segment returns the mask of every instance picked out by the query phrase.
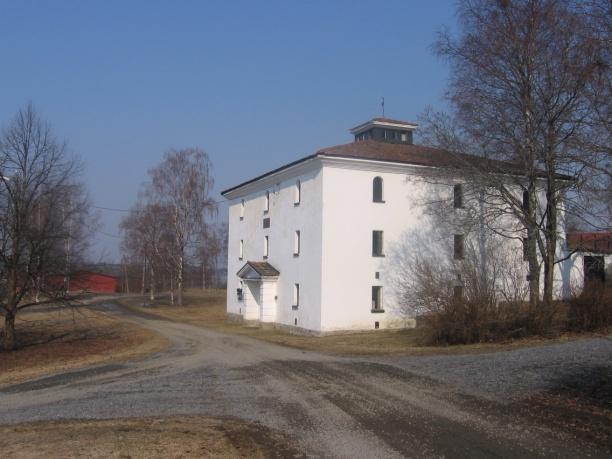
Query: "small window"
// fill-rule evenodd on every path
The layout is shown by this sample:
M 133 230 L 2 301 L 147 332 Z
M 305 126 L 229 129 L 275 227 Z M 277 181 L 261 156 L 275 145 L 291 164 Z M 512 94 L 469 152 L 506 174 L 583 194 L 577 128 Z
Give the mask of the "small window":
M 300 298 L 300 287 L 299 283 L 295 283 L 294 285 L 293 292 L 293 307 L 296 308 L 299 306 Z
M 523 257 L 523 261 L 528 261 L 529 259 L 529 247 L 528 238 L 523 238 L 522 241 Z
M 455 209 L 459 209 L 463 208 L 463 188 L 461 184 L 456 184 L 453 189 L 454 207 Z
M 264 258 L 268 258 L 269 252 L 269 236 L 265 236 L 264 239 L 264 252 L 263 256 Z
M 384 202 L 383 199 L 383 179 L 380 177 L 375 177 L 373 180 L 373 202 L 377 202 L 381 203 Z
M 270 199 L 270 195 L 269 191 L 266 191 L 264 202 L 264 213 L 267 213 L 269 210 Z
M 298 230 L 296 230 L 294 234 L 294 253 L 293 251 L 294 256 L 299 256 L 300 252 L 300 242 L 301 244 L 300 237 L 300 231 Z
M 375 272 L 375 279 L 380 279 L 380 272 L 376 271 L 378 272 Z
M 270 218 L 268 217 L 263 219 L 263 228 L 265 229 L 270 228 Z
M 460 234 L 456 234 L 455 236 L 454 234 L 454 259 L 457 260 L 463 260 L 464 258 L 464 235 Z
M 379 257 L 384 256 L 383 247 L 383 231 L 377 230 L 372 231 L 372 256 Z
M 244 255 L 244 244 L 243 240 L 240 240 L 239 249 L 239 260 L 242 260 Z
M 295 185 L 294 196 L 294 205 L 299 205 L 301 201 L 301 181 L 299 180 L 297 180 Z
M 382 287 L 380 286 L 372 286 L 372 311 L 381 311 L 383 310 L 382 305 Z
M 244 199 L 241 200 L 240 209 L 240 220 L 243 220 L 244 218 L 245 207 L 245 203 Z

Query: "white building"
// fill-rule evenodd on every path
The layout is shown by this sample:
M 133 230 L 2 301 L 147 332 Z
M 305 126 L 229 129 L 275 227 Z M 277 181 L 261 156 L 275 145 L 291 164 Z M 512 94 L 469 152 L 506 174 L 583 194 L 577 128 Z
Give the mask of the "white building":
M 352 129 L 356 142 L 324 149 L 224 191 L 222 195 L 230 201 L 229 216 L 227 312 L 249 321 L 258 321 L 320 333 L 337 331 L 414 326 L 414 320 L 401 312 L 389 282 L 389 258 L 386 250 L 410 230 L 423 228 L 422 210 L 413 202 L 423 192 L 422 185 L 405 177 L 421 175 L 432 168 L 455 165 L 458 156 L 442 150 L 411 144 L 416 124 L 382 118 L 376 118 Z

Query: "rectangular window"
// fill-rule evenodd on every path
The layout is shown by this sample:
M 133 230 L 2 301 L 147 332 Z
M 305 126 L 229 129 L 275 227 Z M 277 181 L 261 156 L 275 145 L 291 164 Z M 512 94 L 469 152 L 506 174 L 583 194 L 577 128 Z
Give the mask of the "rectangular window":
M 240 240 L 239 249 L 239 260 L 241 260 L 243 259 L 244 251 L 244 244 L 243 240 Z
M 380 286 L 372 286 L 372 311 L 381 311 L 383 310 L 382 305 L 382 287 Z
M 299 256 L 300 252 L 300 231 L 298 230 L 296 230 L 294 234 L 294 253 L 293 251 L 294 256 Z
M 464 235 L 460 234 L 455 234 L 454 237 L 454 259 L 457 260 L 463 260 L 464 258 Z
M 372 231 L 372 256 L 380 257 L 384 256 L 383 247 L 383 231 L 377 230 Z
M 530 211 L 530 206 L 529 193 L 526 189 L 524 192 L 523 190 L 522 203 L 522 207 L 525 213 L 529 213 Z
M 241 200 L 240 209 L 240 220 L 242 220 L 244 219 L 245 203 L 244 199 Z
M 297 283 L 294 284 L 293 293 L 293 308 L 297 309 L 299 305 L 300 299 L 300 285 Z
M 297 180 L 295 185 L 294 196 L 294 205 L 299 205 L 301 201 L 301 181 L 299 180 Z
M 463 298 L 463 286 L 459 285 L 457 285 L 453 287 L 453 300 L 459 302 L 457 301 L 461 301 Z
M 263 259 L 268 258 L 269 252 L 269 236 L 265 236 L 264 239 L 264 252 L 263 256 L 265 258 Z
M 522 239 L 523 253 L 523 261 L 528 261 L 529 259 L 529 249 L 528 238 L 524 238 Z
M 267 213 L 269 210 L 270 198 L 270 194 L 267 190 L 264 199 L 264 213 Z
M 463 189 L 461 184 L 458 184 L 454 185 L 453 193 L 454 201 L 454 207 L 455 209 L 459 209 L 463 208 Z
M 263 229 L 270 228 L 270 218 L 268 217 L 263 219 Z

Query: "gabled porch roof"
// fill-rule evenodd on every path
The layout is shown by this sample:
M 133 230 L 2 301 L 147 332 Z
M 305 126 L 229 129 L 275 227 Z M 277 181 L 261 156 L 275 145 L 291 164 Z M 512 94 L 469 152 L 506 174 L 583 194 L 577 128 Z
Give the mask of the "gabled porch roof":
M 236 273 L 241 279 L 250 280 L 259 280 L 263 278 L 276 278 L 280 275 L 279 271 L 267 262 L 259 262 L 247 261 L 245 265 Z

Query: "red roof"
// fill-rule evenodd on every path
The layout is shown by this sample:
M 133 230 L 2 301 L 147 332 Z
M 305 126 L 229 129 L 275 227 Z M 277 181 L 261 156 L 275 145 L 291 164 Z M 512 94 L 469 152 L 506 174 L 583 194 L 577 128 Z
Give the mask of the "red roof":
M 518 165 L 508 162 L 492 160 L 473 155 L 454 152 L 438 148 L 412 144 L 395 143 L 383 142 L 369 139 L 361 141 L 324 148 L 318 151 L 317 154 L 330 157 L 339 157 L 361 159 L 436 167 L 464 168 L 475 167 L 485 168 L 486 171 L 504 173 L 520 173 L 521 169 Z
M 588 252 L 604 254 L 612 254 L 612 232 L 582 232 L 578 233 L 568 233 L 567 238 L 567 244 L 569 249 L 584 252 Z

